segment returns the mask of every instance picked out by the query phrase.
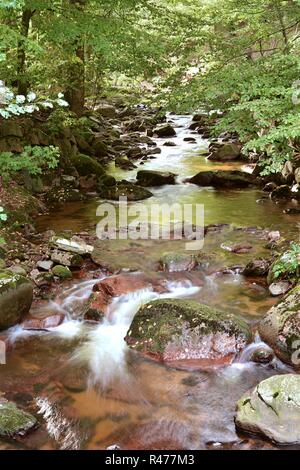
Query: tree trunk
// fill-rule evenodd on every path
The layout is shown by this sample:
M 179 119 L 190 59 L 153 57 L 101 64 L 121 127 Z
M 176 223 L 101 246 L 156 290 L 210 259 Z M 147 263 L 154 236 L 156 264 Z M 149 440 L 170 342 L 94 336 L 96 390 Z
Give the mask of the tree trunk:
M 18 42 L 17 57 L 17 76 L 18 74 L 17 82 L 18 94 L 25 95 L 27 94 L 29 85 L 28 80 L 26 76 L 26 39 L 28 38 L 30 23 L 32 17 L 35 12 L 27 9 L 22 11 L 21 26 L 20 31 L 21 37 Z
M 68 87 L 66 91 L 65 97 L 69 104 L 70 110 L 80 117 L 84 113 L 85 95 L 85 54 L 84 41 L 82 37 L 78 37 L 75 44 L 75 59 L 68 69 Z M 70 0 L 71 7 L 75 5 L 76 9 L 83 11 L 86 0 Z

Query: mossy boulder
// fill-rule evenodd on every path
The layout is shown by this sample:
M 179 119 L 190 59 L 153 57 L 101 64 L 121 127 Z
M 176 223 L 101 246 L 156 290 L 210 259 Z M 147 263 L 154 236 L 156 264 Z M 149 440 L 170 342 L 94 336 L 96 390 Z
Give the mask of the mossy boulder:
M 83 154 L 79 154 L 77 155 L 72 157 L 71 161 L 73 165 L 76 169 L 80 176 L 86 176 L 91 174 L 95 174 L 99 177 L 104 176 L 105 172 L 102 166 L 93 158 Z
M 38 423 L 35 417 L 28 413 L 20 409 L 12 402 L 6 400 L 0 397 L 0 437 L 12 437 L 23 436 L 36 427 Z
M 176 136 L 176 132 L 174 128 L 171 124 L 167 123 L 163 123 L 156 127 L 153 131 L 153 133 L 159 137 L 171 137 Z
M 33 298 L 33 287 L 31 282 L 25 277 L 21 275 L 13 273 L 7 270 L 2 270 L 0 273 L 0 330 L 8 328 L 20 322 L 24 316 L 29 312 Z
M 137 181 L 139 185 L 147 187 L 148 186 L 161 186 L 166 184 L 173 185 L 174 185 L 176 181 L 175 180 L 176 176 L 174 173 L 148 170 L 140 170 L 137 174 Z
M 168 300 L 157 300 L 149 303 L 140 308 L 133 320 L 125 339 L 129 347 L 148 357 L 179 367 L 193 366 L 197 368 L 228 364 L 232 361 L 236 354 L 244 348 L 251 338 L 250 330 L 246 322 L 237 316 L 191 300 L 166 299 Z
M 299 352 L 300 344 L 300 285 L 298 285 L 274 306 L 269 310 L 264 318 L 260 321 L 259 328 L 259 332 L 261 337 L 275 352 L 281 360 L 297 368 L 300 366 L 300 356 Z
M 274 442 L 283 445 L 300 444 L 300 376 L 289 374 L 273 376 L 259 383 L 252 392 L 249 392 L 242 397 L 237 404 L 236 426 L 244 431 L 266 436 Z
M 250 186 L 259 184 L 259 181 L 251 174 L 242 171 L 236 170 L 227 171 L 221 170 L 217 170 L 215 171 L 202 171 L 197 174 L 193 177 L 188 180 L 190 183 L 205 187 L 228 188 L 242 188 Z
M 56 276 L 60 278 L 61 280 L 72 279 L 72 273 L 68 267 L 66 266 L 61 265 L 57 265 L 52 269 L 52 273 Z
M 209 155 L 208 159 L 212 161 L 232 161 L 237 160 L 242 157 L 241 156 L 241 152 L 242 146 L 243 145 L 238 142 L 227 142 L 229 143 L 218 144 L 220 143 L 216 143 L 209 149 L 213 152 Z
M 103 186 L 99 187 L 99 193 L 102 198 L 110 200 L 119 200 L 120 197 L 127 197 L 127 201 L 134 201 L 143 200 L 152 197 L 153 194 L 147 189 L 130 182 L 124 180 L 119 182 L 118 182 L 113 186 Z

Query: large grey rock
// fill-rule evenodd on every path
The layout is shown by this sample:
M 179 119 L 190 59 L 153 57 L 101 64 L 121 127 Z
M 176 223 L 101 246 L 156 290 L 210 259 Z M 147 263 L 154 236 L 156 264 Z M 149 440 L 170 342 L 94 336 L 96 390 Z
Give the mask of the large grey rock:
M 169 299 L 167 300 L 158 300 L 151 302 L 140 308 L 133 320 L 125 339 L 129 347 L 150 358 L 164 362 L 177 367 L 192 367 L 197 368 L 228 364 L 232 361 L 236 354 L 244 348 L 251 338 L 250 330 L 246 322 L 239 317 L 229 313 L 217 310 L 209 306 L 190 300 L 183 300 Z
M 300 354 L 298 354 L 300 347 L 300 285 L 289 292 L 284 298 L 280 300 L 278 304 L 274 306 L 269 310 L 264 318 L 259 322 L 259 332 L 262 339 L 273 349 L 280 359 L 298 368 L 300 364 Z
M 26 434 L 31 430 L 37 426 L 37 421 L 35 417 L 28 413 L 21 410 L 12 402 L 10 402 L 3 398 L 0 398 L 0 437 L 13 437 L 22 436 Z
M 28 313 L 32 303 L 33 295 L 33 287 L 31 282 L 24 276 L 7 271 L 0 271 L 0 330 L 8 328 L 16 324 Z
M 289 375 L 280 375 L 271 377 L 258 384 L 253 391 L 246 394 L 241 398 L 237 404 L 236 424 L 238 428 L 251 433 L 263 434 L 274 442 L 283 445 L 300 444 L 300 376 L 291 374 Z
M 78 237 L 74 236 L 70 239 L 68 239 L 61 237 L 55 236 L 51 238 L 50 243 L 55 247 L 59 249 L 67 252 L 74 253 L 81 255 L 87 255 L 91 254 L 94 248 L 93 246 L 86 244 L 86 242 Z M 62 261 L 58 260 L 57 261 L 53 259 L 53 261 L 60 262 Z
M 209 149 L 213 152 L 209 155 L 208 159 L 214 161 L 231 161 L 238 160 L 241 156 L 241 151 L 242 145 L 239 143 L 228 143 L 220 144 L 216 143 Z
M 158 126 L 153 130 L 155 136 L 156 135 L 159 137 L 171 137 L 176 136 L 176 132 L 174 128 L 169 123 L 165 123 Z

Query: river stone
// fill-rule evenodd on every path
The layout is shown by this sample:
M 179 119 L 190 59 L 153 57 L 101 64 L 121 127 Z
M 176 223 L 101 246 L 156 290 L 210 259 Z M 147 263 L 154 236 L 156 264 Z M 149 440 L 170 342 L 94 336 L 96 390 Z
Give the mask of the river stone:
M 278 296 L 286 294 L 291 288 L 292 287 L 290 283 L 287 281 L 280 281 L 272 283 L 269 287 L 269 290 L 272 296 Z
M 171 137 L 176 136 L 176 132 L 174 128 L 168 123 L 166 123 L 158 126 L 153 130 L 154 134 L 158 136 L 159 137 Z
M 88 255 L 92 253 L 94 249 L 95 248 L 91 245 L 86 244 L 84 240 L 83 240 L 78 237 L 74 236 L 70 239 L 62 238 L 64 237 L 53 236 L 50 240 L 51 245 L 52 245 L 59 249 L 67 252 L 74 253 L 80 255 Z
M 29 312 L 33 298 L 33 287 L 31 282 L 24 276 L 7 271 L 0 271 L 0 330 L 8 328 L 18 323 L 22 318 L 25 315 Z
M 166 299 L 168 300 L 157 300 L 149 303 L 140 308 L 133 320 L 125 339 L 129 347 L 137 351 L 143 355 L 176 367 L 189 367 L 200 368 L 231 363 L 236 354 L 244 348 L 251 338 L 250 329 L 246 322 L 239 317 L 191 300 Z
M 251 261 L 246 265 L 246 266 L 242 274 L 247 277 L 252 277 L 250 276 L 258 277 L 262 277 L 267 276 L 271 263 L 271 261 L 267 259 L 256 259 Z
M 269 310 L 264 318 L 259 322 L 259 333 L 263 341 L 265 341 L 275 352 L 280 359 L 289 364 L 299 368 L 300 360 L 298 352 L 300 344 L 300 285 L 298 285 L 274 306 Z
M 241 156 L 241 151 L 242 145 L 239 143 L 229 143 L 221 144 L 215 143 L 212 149 L 212 153 L 209 155 L 208 159 L 212 161 L 231 161 L 238 160 Z
M 52 269 L 52 273 L 56 276 L 63 280 L 70 279 L 73 277 L 72 273 L 68 267 L 66 266 L 61 265 L 57 265 Z
M 188 180 L 189 183 L 195 184 L 201 186 L 206 187 L 210 186 L 218 188 L 241 188 L 250 186 L 258 184 L 256 178 L 251 174 L 237 170 L 226 171 L 222 170 L 218 170 L 214 171 L 202 171 L 197 174 Z
M 22 436 L 26 435 L 29 431 L 36 427 L 38 423 L 35 417 L 30 414 L 19 409 L 17 407 L 13 402 L 8 401 L 4 398 L 0 398 L 0 437 L 11 437 Z
M 268 378 L 257 385 L 253 391 L 246 394 L 241 398 L 237 404 L 236 424 L 238 428 L 251 433 L 261 434 L 267 437 L 277 444 L 285 445 L 300 444 L 300 376 L 290 374 L 288 375 L 279 375 Z
M 168 253 L 164 253 L 159 262 L 160 266 L 163 271 L 170 272 L 190 271 L 196 268 L 197 264 L 198 266 L 197 256 L 192 254 L 184 253 L 170 252 Z
M 65 251 L 54 250 L 52 254 L 51 255 L 51 260 L 52 266 L 48 269 L 50 270 L 53 266 L 54 263 L 65 266 L 70 267 L 79 267 L 83 264 L 83 259 L 81 255 L 74 253 L 69 253 Z
M 76 169 L 80 176 L 85 176 L 93 174 L 97 175 L 99 177 L 104 176 L 105 172 L 102 166 L 93 158 L 83 154 L 79 154 L 73 157 L 72 157 L 71 161 L 73 165 Z
M 175 179 L 176 175 L 174 173 L 148 170 L 140 170 L 137 174 L 137 181 L 139 185 L 144 186 L 161 186 L 166 184 L 173 185 L 175 184 Z
M 99 194 L 102 198 L 110 200 L 114 200 L 118 201 L 120 197 L 126 197 L 128 201 L 134 201 L 143 200 L 151 197 L 154 195 L 150 191 L 144 188 L 133 183 L 129 182 L 123 180 L 123 181 L 119 182 L 115 185 L 110 187 L 101 188 L 101 190 Z

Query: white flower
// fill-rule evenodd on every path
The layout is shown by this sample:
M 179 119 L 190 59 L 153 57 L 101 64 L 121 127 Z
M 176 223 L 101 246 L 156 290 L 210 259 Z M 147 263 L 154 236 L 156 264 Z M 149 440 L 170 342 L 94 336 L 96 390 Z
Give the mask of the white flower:
M 60 92 L 59 94 L 58 92 L 58 98 L 60 99 L 64 98 L 64 94 Z
M 16 103 L 19 104 L 23 104 L 26 100 L 25 96 L 23 95 L 17 95 L 16 98 Z
M 36 99 L 37 95 L 33 92 L 29 92 L 27 96 L 28 103 L 29 101 L 30 103 L 34 101 Z

